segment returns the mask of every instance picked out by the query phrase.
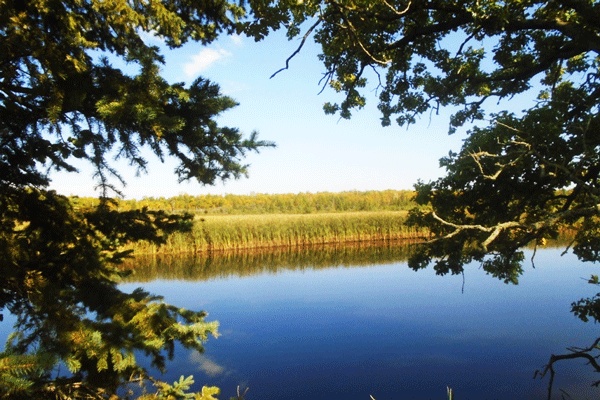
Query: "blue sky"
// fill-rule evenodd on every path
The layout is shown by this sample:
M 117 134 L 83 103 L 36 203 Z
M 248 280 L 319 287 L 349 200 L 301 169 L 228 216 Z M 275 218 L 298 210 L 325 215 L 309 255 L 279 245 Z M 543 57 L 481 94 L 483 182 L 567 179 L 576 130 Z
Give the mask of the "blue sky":
M 411 189 L 418 178 L 427 181 L 435 179 L 444 173 L 439 167 L 439 159 L 448 154 L 448 150 L 459 151 L 465 132 L 447 135 L 449 115 L 444 109 L 439 115 L 427 116 L 408 128 L 395 125 L 385 128 L 381 127 L 374 80 L 367 85 L 367 106 L 363 110 L 355 112 L 351 120 L 342 120 L 338 117 L 324 114 L 322 107 L 325 102 L 334 101 L 338 95 L 329 88 L 320 93 L 319 81 L 324 69 L 317 57 L 320 49 L 311 41 L 307 41 L 304 48 L 290 63 L 290 68 L 270 79 L 271 75 L 285 65 L 285 61 L 298 46 L 299 40 L 288 41 L 282 33 L 274 33 L 259 44 L 248 38 L 225 36 L 210 46 L 191 43 L 179 49 L 164 52 L 166 60 L 162 73 L 169 82 L 191 82 L 200 75 L 220 85 L 223 93 L 232 97 L 241 104 L 218 118 L 221 124 L 238 128 L 247 135 L 256 129 L 260 138 L 276 142 L 277 148 L 249 154 L 244 163 L 250 164 L 249 177 L 205 187 L 195 182 L 179 184 L 174 173 L 175 160 L 168 160 L 164 165 L 150 155 L 149 173 L 137 177 L 126 163 L 116 163 L 128 185 L 122 189 L 126 198 L 169 197 L 184 193 L 193 195 L 215 194 L 287 193 L 360 190 Z M 65 195 L 95 196 L 91 169 L 82 167 L 79 174 L 54 174 L 52 188 Z

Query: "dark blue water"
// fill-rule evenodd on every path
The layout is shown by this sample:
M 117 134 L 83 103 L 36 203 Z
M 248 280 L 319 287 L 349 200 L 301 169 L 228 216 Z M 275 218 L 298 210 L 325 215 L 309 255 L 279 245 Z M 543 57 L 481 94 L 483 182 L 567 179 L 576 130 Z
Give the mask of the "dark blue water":
M 402 262 L 357 266 L 337 264 L 324 268 L 322 259 L 314 270 L 308 260 L 304 266 L 286 269 L 252 267 L 259 274 L 243 276 L 232 274 L 206 280 L 160 280 L 123 284 L 122 289 L 128 291 L 141 286 L 153 293 L 163 295 L 167 302 L 191 309 L 209 311 L 208 320 L 220 321 L 220 337 L 207 341 L 204 354 L 178 349 L 163 379 L 172 382 L 182 376 L 194 375 L 196 391 L 204 385 L 219 386 L 224 400 L 234 395 L 237 386 L 250 388 L 245 400 L 348 399 L 369 400 L 371 395 L 377 400 L 424 399 L 446 399 L 446 387 L 452 388 L 456 399 L 540 399 L 546 397 L 548 380 L 533 379 L 535 371 L 543 367 L 551 354 L 563 354 L 569 346 L 588 346 L 600 333 L 597 325 L 580 321 L 570 313 L 571 301 L 596 294 L 596 289 L 585 282 L 591 273 L 599 274 L 597 265 L 580 263 L 571 255 L 560 257 L 560 251 L 549 249 L 537 252 L 534 270 L 529 262 L 518 286 L 507 285 L 487 275 L 474 264 L 463 276 L 436 276 L 432 270 L 412 271 Z M 600 389 L 589 387 L 593 379 L 600 379 L 582 361 L 566 361 L 556 366 L 555 398 L 560 398 L 559 387 L 576 399 L 600 399 Z M 10 316 L 0 326 L 2 340 L 6 337 Z
M 436 276 L 432 270 L 415 272 L 402 263 L 351 268 L 336 266 L 324 269 L 284 270 L 245 277 L 232 277 L 193 282 L 161 280 L 123 285 L 123 289 L 130 290 L 141 285 L 152 293 L 164 295 L 167 302 L 192 309 L 209 311 L 209 319 L 220 321 L 220 337 L 207 341 L 205 354 L 179 350 L 164 379 L 171 382 L 183 375 L 194 375 L 198 389 L 203 385 L 216 385 L 222 389 L 221 399 L 232 397 L 238 385 L 251 388 L 245 399 L 328 399 L 398 399 L 446 399 L 446 386 L 453 389 L 456 399 L 545 399 L 548 380 L 533 379 L 534 372 L 546 363 L 551 353 L 560 354 L 569 346 L 588 346 L 600 333 L 596 325 L 582 323 L 570 313 L 571 301 L 596 294 L 595 289 L 584 280 L 599 267 L 581 264 L 573 256 L 562 256 L 558 250 L 542 250 L 537 253 L 534 269 L 528 264 L 519 285 L 507 285 L 487 275 L 474 264 L 465 274 L 463 291 L 463 276 Z M 589 387 L 593 378 L 598 379 L 583 362 L 566 361 L 556 366 L 555 393 L 560 387 L 575 398 L 599 398 L 600 390 Z

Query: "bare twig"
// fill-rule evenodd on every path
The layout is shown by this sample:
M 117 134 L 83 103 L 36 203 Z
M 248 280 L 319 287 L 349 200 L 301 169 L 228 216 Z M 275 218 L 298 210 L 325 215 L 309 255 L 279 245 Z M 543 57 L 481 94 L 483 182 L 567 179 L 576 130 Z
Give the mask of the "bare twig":
M 589 354 L 591 351 L 600 349 L 599 345 L 600 341 L 598 337 L 591 346 L 587 348 L 578 348 L 574 347 L 566 349 L 571 352 L 570 353 L 559 355 L 551 355 L 550 359 L 547 365 L 546 364 L 541 372 L 539 370 L 535 371 L 534 378 L 538 376 L 543 379 L 549 371 L 550 375 L 548 389 L 548 395 L 547 399 L 550 400 L 552 395 L 552 390 L 555 373 L 554 368 L 554 363 L 562 360 L 583 358 L 587 360 L 589 365 L 590 365 L 594 368 L 596 372 L 600 372 L 600 366 L 597 361 L 597 356 L 593 356 Z M 591 385 L 596 387 L 600 386 L 600 381 L 596 381 Z
M 503 123 L 497 120 L 494 121 L 494 122 L 499 125 L 514 131 L 520 133 L 524 133 L 524 132 L 517 129 L 513 127 Z
M 286 59 L 286 66 L 280 69 L 271 75 L 269 79 L 271 79 L 279 73 L 289 68 L 289 64 L 290 60 L 298 54 L 304 45 L 307 39 L 315 28 L 322 22 L 322 18 L 320 17 L 319 17 L 316 23 L 311 26 L 307 31 L 303 37 L 300 44 L 296 50 Z
M 564 256 L 569 251 L 572 246 L 576 241 L 576 238 L 573 238 L 570 242 L 566 247 L 565 249 L 561 254 L 561 256 Z
M 330 70 L 329 72 L 323 74 L 323 77 L 319 80 L 319 84 L 320 86 L 324 79 L 325 81 L 322 85 L 322 87 L 318 94 L 319 95 L 323 92 L 331 80 L 334 73 L 334 70 Z
M 382 0 L 382 2 L 392 10 L 396 15 L 401 16 L 406 14 L 409 10 L 412 4 L 412 1 L 409 1 L 409 2 L 405 9 L 401 11 L 399 11 L 385 0 Z
M 481 157 L 486 157 L 495 158 L 500 156 L 483 151 L 475 153 L 471 153 L 469 154 L 473 159 L 478 166 L 481 173 L 484 178 L 492 180 L 496 180 L 501 173 L 503 172 L 506 167 L 515 165 L 519 160 L 523 158 L 524 154 L 520 154 L 517 158 L 510 162 L 506 164 L 496 163 L 494 165 L 500 168 L 492 175 L 485 174 L 483 167 L 480 162 Z M 517 142 L 511 142 L 517 144 L 522 144 Z

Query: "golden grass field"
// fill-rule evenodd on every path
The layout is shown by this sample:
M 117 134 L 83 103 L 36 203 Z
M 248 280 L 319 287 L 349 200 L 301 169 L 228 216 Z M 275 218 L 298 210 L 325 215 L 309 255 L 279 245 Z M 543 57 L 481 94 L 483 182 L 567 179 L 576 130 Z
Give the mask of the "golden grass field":
M 191 232 L 174 234 L 169 237 L 166 244 L 158 246 L 147 243 L 137 243 L 133 249 L 138 253 L 177 253 L 216 250 L 247 249 L 265 247 L 292 246 L 300 246 L 316 244 L 386 240 L 395 240 L 422 237 L 426 235 L 425 231 L 407 227 L 405 223 L 407 211 L 366 211 L 362 212 L 328 213 L 318 214 L 274 214 L 252 215 L 196 215 Z

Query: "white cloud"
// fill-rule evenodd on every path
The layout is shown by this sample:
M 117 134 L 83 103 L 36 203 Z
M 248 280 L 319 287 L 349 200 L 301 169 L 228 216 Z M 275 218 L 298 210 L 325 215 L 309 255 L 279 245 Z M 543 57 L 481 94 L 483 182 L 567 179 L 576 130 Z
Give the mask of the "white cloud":
M 201 354 L 195 351 L 190 354 L 189 359 L 192 363 L 196 364 L 199 370 L 205 372 L 208 376 L 212 377 L 223 374 L 226 371 L 224 367 L 216 363 L 210 359 Z
M 147 32 L 140 29 L 138 29 L 138 34 L 145 44 L 150 45 L 155 44 L 162 45 L 166 44 L 164 38 L 159 36 L 156 31 Z
M 230 36 L 231 40 L 235 45 L 240 46 L 243 44 L 242 36 L 234 34 Z
M 192 77 L 208 69 L 215 63 L 223 59 L 232 55 L 231 53 L 223 49 L 217 48 L 205 48 L 197 54 L 190 57 L 191 61 L 183 65 L 183 70 L 186 76 Z

